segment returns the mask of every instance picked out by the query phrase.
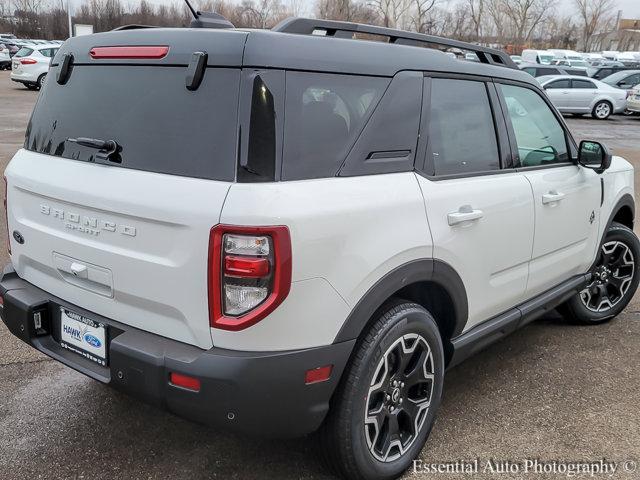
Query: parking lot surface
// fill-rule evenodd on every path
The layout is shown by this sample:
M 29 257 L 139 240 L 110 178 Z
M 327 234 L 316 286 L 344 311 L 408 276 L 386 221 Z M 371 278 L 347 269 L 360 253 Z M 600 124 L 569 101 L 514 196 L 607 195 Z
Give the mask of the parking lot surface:
M 579 327 L 566 324 L 556 313 L 539 320 L 451 370 L 447 375 L 443 404 L 431 436 L 420 458 L 426 463 L 466 460 L 521 462 L 530 459 L 569 461 L 620 461 L 615 478 L 640 478 L 640 472 L 623 472 L 623 461 L 640 462 L 640 300 L 638 294 L 624 313 L 610 323 L 595 327 Z M 329 479 L 317 460 L 317 448 L 312 440 L 276 441 L 246 438 L 196 425 L 133 400 L 48 359 L 15 339 L 0 321 L 0 479 L 65 478 L 104 479 L 207 478 L 234 479 Z M 12 155 L 21 147 L 29 115 L 38 95 L 10 82 L 8 72 L 0 72 L 0 166 L 3 171 Z M 584 118 L 567 120 L 577 139 L 601 140 L 640 169 L 640 117 L 615 117 L 605 122 Z M 470 478 L 460 474 L 425 475 L 408 472 L 405 478 Z M 7 264 L 5 225 L 2 221 L 0 262 Z M 522 473 L 504 473 L 496 478 L 524 478 Z M 545 474 L 531 478 L 558 478 L 553 474 Z M 488 478 L 492 475 L 480 473 L 475 478 Z

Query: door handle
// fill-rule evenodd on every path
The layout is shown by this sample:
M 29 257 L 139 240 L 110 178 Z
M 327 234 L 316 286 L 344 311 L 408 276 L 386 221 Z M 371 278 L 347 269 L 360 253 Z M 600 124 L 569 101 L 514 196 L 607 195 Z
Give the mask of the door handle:
M 552 190 L 542 196 L 542 203 L 545 204 L 549 204 L 561 201 L 565 196 L 565 194 L 557 191 L 556 190 Z
M 463 205 L 456 212 L 452 212 L 447 215 L 448 224 L 451 226 L 465 222 L 471 221 L 475 221 L 485 216 L 481 210 L 474 209 L 469 205 Z

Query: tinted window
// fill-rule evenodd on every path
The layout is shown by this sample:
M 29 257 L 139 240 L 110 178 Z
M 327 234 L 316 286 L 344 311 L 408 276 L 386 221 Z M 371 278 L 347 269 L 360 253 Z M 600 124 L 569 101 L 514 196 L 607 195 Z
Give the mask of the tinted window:
M 523 69 L 526 72 L 535 77 L 536 75 L 536 68 L 534 67 L 527 67 Z
M 69 138 L 86 137 L 105 140 L 114 140 L 120 147 L 121 167 L 186 176 L 232 181 L 235 177 L 237 138 L 237 119 L 240 70 L 218 68 L 208 69 L 198 90 L 192 92 L 185 88 L 185 69 L 144 66 L 75 66 L 66 85 L 60 85 L 56 82 L 47 82 L 38 100 L 27 131 L 25 147 L 36 152 L 84 161 L 96 161 L 96 150 L 68 141 Z
M 496 170 L 500 168 L 498 148 L 492 112 L 485 84 L 481 82 L 462 80 L 436 79 L 431 82 L 431 105 L 429 119 L 428 144 L 428 154 L 433 165 L 432 172 L 437 175 L 460 174 Z
M 594 83 L 587 80 L 574 80 L 576 79 L 572 80 L 572 88 L 577 89 L 595 89 L 596 87 Z
M 570 80 L 566 79 L 562 79 L 564 80 L 559 80 L 549 83 L 544 87 L 547 89 L 565 89 L 570 88 Z
M 335 176 L 370 115 L 389 83 L 390 79 L 358 76 L 291 72 L 286 72 L 286 89 L 284 143 L 282 180 L 290 180 L 328 177 Z
M 596 75 L 594 75 L 594 78 L 598 79 L 602 79 L 612 74 L 614 70 L 610 69 L 602 69 L 598 71 Z
M 504 96 L 515 135 L 521 165 L 526 167 L 531 166 L 536 166 L 568 161 L 567 144 L 564 130 L 550 108 L 540 95 L 531 89 L 508 85 L 499 85 Z
M 560 73 L 558 69 L 554 68 L 550 68 L 544 67 L 546 68 L 538 68 L 537 71 L 537 76 L 550 75 L 557 75 Z

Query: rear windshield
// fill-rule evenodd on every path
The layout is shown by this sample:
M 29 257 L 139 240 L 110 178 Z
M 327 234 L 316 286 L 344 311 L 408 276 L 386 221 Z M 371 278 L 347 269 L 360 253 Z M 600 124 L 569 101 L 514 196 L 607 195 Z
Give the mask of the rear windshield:
M 66 85 L 60 85 L 55 81 L 46 82 L 35 108 L 26 135 L 25 148 L 35 152 L 82 161 L 95 161 L 98 150 L 69 141 L 80 137 L 115 141 L 119 147 L 119 163 L 109 163 L 118 167 L 215 180 L 233 181 L 235 175 L 237 138 L 237 119 L 240 69 L 208 68 L 199 89 L 188 91 L 185 85 L 187 70 L 183 67 L 94 65 L 74 67 Z
M 22 47 L 15 55 L 16 58 L 26 57 L 32 54 L 34 50 L 27 47 Z

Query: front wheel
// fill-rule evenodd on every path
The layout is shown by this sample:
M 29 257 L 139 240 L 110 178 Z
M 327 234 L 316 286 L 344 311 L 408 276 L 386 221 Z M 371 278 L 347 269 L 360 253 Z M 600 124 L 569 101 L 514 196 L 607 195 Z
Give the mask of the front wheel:
M 629 303 L 636 291 L 640 280 L 640 242 L 635 234 L 628 228 L 620 224 L 613 223 L 609 228 L 600 249 L 598 260 L 592 271 L 592 278 L 589 284 L 581 291 L 565 303 L 560 309 L 563 314 L 571 320 L 585 324 L 597 324 L 606 322 L 620 313 Z
M 406 470 L 421 451 L 430 433 L 441 398 L 444 372 L 443 347 L 438 328 L 432 316 L 420 305 L 398 301 L 384 310 L 356 345 L 351 361 L 333 398 L 329 414 L 319 433 L 320 446 L 329 469 L 347 480 L 385 480 L 397 478 Z

